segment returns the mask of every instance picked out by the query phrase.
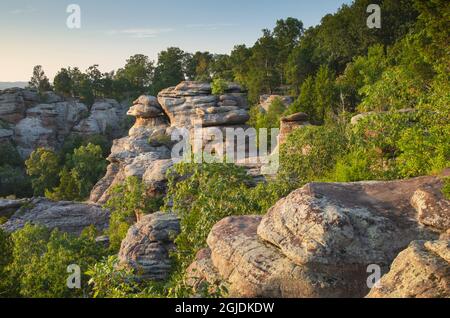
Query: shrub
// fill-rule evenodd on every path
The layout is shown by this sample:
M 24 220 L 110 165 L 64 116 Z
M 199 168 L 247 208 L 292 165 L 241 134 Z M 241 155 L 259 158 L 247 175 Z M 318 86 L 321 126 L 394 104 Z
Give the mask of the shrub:
M 0 298 L 8 297 L 10 296 L 14 296 L 9 289 L 8 282 L 7 266 L 11 263 L 12 259 L 12 243 L 9 234 L 5 233 L 4 231 L 0 229 Z
M 300 128 L 291 133 L 286 142 L 281 148 L 280 157 L 280 168 L 279 177 L 290 185 L 291 188 L 296 188 L 301 186 L 310 181 L 316 181 L 325 180 L 328 174 L 334 167 L 337 161 L 346 150 L 347 144 L 347 137 L 345 131 L 345 127 L 330 124 L 325 126 L 309 126 Z
M 72 155 L 67 157 L 65 166 L 59 175 L 60 179 L 59 186 L 54 188 L 52 191 L 47 190 L 45 193 L 48 198 L 55 200 L 83 200 L 88 197 L 91 190 L 97 181 L 104 175 L 106 168 L 106 161 L 103 156 L 101 147 L 93 144 L 86 145 L 74 150 Z
M 11 238 L 12 244 L 12 260 L 7 267 L 8 276 L 5 285 L 9 285 L 10 291 L 23 297 L 55 298 L 64 297 L 79 297 L 86 296 L 89 292 L 85 275 L 81 276 L 82 289 L 68 289 L 67 284 L 68 275 L 67 266 L 74 264 L 80 266 L 82 274 L 91 265 L 104 256 L 104 248 L 95 241 L 96 233 L 94 228 L 87 228 L 79 238 L 56 230 L 50 231 L 44 227 L 27 224 L 24 228 L 12 234 Z
M 143 215 L 157 212 L 162 204 L 161 198 L 156 197 L 151 197 L 147 195 L 147 186 L 136 177 L 129 177 L 123 184 L 115 186 L 110 193 L 110 198 L 105 206 L 111 210 L 110 226 L 108 232 L 110 240 L 110 246 L 112 251 L 118 251 L 121 243 L 125 237 L 130 226 L 138 220 Z
M 8 165 L 0 166 L 0 197 L 6 197 L 12 195 L 19 198 L 24 197 L 28 197 L 32 195 L 32 190 L 30 180 L 23 169 L 23 168 Z
M 228 82 L 220 78 L 215 78 L 212 83 L 211 85 L 212 89 L 212 94 L 217 95 L 223 95 L 228 88 Z

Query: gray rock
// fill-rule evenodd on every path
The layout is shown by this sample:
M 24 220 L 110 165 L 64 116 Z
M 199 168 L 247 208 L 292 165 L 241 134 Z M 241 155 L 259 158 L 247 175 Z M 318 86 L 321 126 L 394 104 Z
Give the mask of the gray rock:
M 109 211 L 97 205 L 71 202 L 55 202 L 45 199 L 38 198 L 30 201 L 24 205 L 4 224 L 0 226 L 4 230 L 8 232 L 14 232 L 24 227 L 27 223 L 45 226 L 51 230 L 57 228 L 62 231 L 73 234 L 78 235 L 87 227 L 93 225 L 99 230 L 103 230 L 107 228 L 109 223 Z
M 169 252 L 174 249 L 173 239 L 180 233 L 180 227 L 178 218 L 173 214 L 159 212 L 145 216 L 133 226 L 129 230 L 126 237 L 122 242 L 119 254 L 119 260 L 121 265 L 129 266 L 135 270 L 139 278 L 157 281 L 165 280 L 168 276 L 171 269 L 171 264 Z
M 441 241 L 418 241 L 412 242 L 408 248 L 399 254 L 392 264 L 389 273 L 383 276 L 375 288 L 374 286 L 366 298 L 450 298 L 450 240 L 443 240 Z

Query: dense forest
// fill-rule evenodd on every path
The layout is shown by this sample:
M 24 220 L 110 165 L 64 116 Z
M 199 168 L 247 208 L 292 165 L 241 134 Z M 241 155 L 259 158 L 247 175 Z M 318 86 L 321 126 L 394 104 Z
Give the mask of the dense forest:
M 198 250 L 205 246 L 208 233 L 215 223 L 229 215 L 262 215 L 281 198 L 311 181 L 348 182 L 367 180 L 395 180 L 439 173 L 450 165 L 450 18 L 450 3 L 444 0 L 425 1 L 421 0 L 356 0 L 353 4 L 342 6 L 336 13 L 325 16 L 319 25 L 306 29 L 300 20 L 292 18 L 277 21 L 274 30 L 266 29 L 252 47 L 237 45 L 229 55 L 204 52 L 188 53 L 174 47 L 161 52 L 156 63 L 141 53 L 130 57 L 123 68 L 111 73 L 101 73 L 95 64 L 83 72 L 76 68 L 62 68 L 51 85 L 40 66 L 35 68 L 29 86 L 41 92 L 50 90 L 69 98 L 77 98 L 89 105 L 99 98 L 131 99 L 143 94 L 153 95 L 184 80 L 208 81 L 219 87 L 222 82 L 237 82 L 248 90 L 251 118 L 249 124 L 257 128 L 279 128 L 281 117 L 300 112 L 307 113 L 313 125 L 294 131 L 280 150 L 280 170 L 277 177 L 252 187 L 242 168 L 226 164 L 179 164 L 170 172 L 167 196 L 147 198 L 145 185 L 133 177 L 117 187 L 106 205 L 112 212 L 110 226 L 106 233 L 98 233 L 90 227 L 79 237 L 30 225 L 12 234 L 0 233 L 0 297 L 175 297 L 192 296 L 192 291 L 185 283 L 185 272 Z M 39 148 L 23 163 L 12 147 L 0 149 L 1 196 L 44 196 L 53 200 L 86 200 L 92 187 L 104 175 L 110 142 L 102 136 L 93 136 L 90 140 L 70 139 L 59 152 Z M 117 268 L 117 252 L 128 229 L 136 220 L 137 211 L 147 213 L 162 211 L 176 211 L 181 220 L 181 234 L 175 239 L 176 249 L 172 256 L 174 265 L 170 279 L 162 283 L 135 280 L 130 270 Z M 66 289 L 66 265 L 75 261 L 84 268 L 82 289 Z M 265 114 L 258 110 L 259 96 L 265 94 L 291 95 L 295 101 L 285 110 L 276 99 Z M 382 7 L 382 28 L 369 29 L 366 25 L 367 6 L 375 1 Z M 226 296 L 226 288 L 218 285 L 214 294 L 207 287 L 204 297 Z M 103 234 L 110 236 L 110 247 L 97 244 L 95 238 Z M 374 113 L 351 125 L 350 117 L 369 112 Z M 442 191 L 450 199 L 450 179 Z M 311 150 L 305 154 L 305 145 Z

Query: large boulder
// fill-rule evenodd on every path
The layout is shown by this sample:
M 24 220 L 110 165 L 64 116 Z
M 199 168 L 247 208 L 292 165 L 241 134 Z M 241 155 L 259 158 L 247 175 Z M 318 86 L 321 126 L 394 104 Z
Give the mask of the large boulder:
M 44 226 L 52 230 L 56 228 L 61 231 L 73 234 L 78 235 L 87 227 L 93 225 L 100 231 L 106 229 L 109 223 L 109 211 L 97 205 L 71 202 L 55 202 L 45 199 L 40 198 L 30 200 L 25 203 L 19 200 L 16 205 L 18 208 L 12 217 L 4 224 L 0 226 L 4 230 L 8 232 L 14 232 L 24 227 L 27 223 Z M 14 202 L 0 200 L 0 206 L 5 205 L 11 208 Z
M 391 266 L 390 272 L 383 276 L 376 287 L 373 287 L 367 297 L 370 298 L 450 298 L 450 240 L 444 241 L 418 241 L 412 242 L 408 248 L 400 253 Z
M 171 263 L 169 255 L 170 251 L 174 249 L 173 239 L 180 233 L 180 227 L 179 220 L 175 214 L 158 212 L 153 214 L 147 215 L 129 229 L 126 237 L 122 242 L 119 254 L 120 265 L 128 266 L 134 269 L 139 278 L 157 281 L 161 281 L 167 278 L 171 269 Z
M 430 222 L 422 222 L 413 199 L 419 189 L 440 190 L 442 186 L 441 177 L 422 177 L 409 180 L 385 182 L 327 183 L 312 183 L 295 191 L 272 207 L 264 217 L 248 216 L 226 218 L 214 226 L 208 238 L 209 255 L 203 252 L 191 266 L 197 271 L 196 275 L 189 274 L 188 280 L 193 287 L 203 282 L 215 281 L 215 272 L 227 286 L 232 296 L 243 297 L 364 297 L 370 291 L 367 282 L 369 265 L 378 265 L 383 273 L 387 273 L 392 262 L 413 240 L 437 240 L 449 230 Z M 429 200 L 426 209 L 438 212 L 443 203 L 439 200 L 432 204 Z

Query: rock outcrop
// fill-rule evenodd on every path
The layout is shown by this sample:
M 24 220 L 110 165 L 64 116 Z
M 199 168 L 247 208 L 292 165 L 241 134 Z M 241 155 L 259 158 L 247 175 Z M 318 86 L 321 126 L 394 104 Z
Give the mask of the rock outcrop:
M 188 277 L 193 286 L 214 280 L 216 274 L 228 286 L 231 296 L 244 297 L 364 297 L 369 291 L 367 284 L 367 267 L 376 263 L 386 274 L 393 260 L 414 240 L 434 241 L 447 231 L 431 222 L 422 223 L 424 219 L 419 216 L 422 212 L 415 206 L 417 191 L 424 188 L 438 192 L 443 185 L 439 177 L 423 177 L 409 180 L 385 182 L 329 183 L 311 183 L 282 199 L 263 217 L 256 216 L 232 217 L 223 220 L 215 225 L 208 238 L 209 254 L 204 251 L 192 266 L 199 273 Z M 433 204 L 428 201 L 427 211 L 434 211 L 437 218 L 442 216 L 440 208 L 444 203 L 438 200 Z
M 109 223 L 109 212 L 98 205 L 69 202 L 54 202 L 46 199 L 38 198 L 37 199 L 23 200 L 16 201 L 12 200 L 0 200 L 0 214 L 8 209 L 10 214 L 12 209 L 16 209 L 11 218 L 4 224 L 0 226 L 0 228 L 8 232 L 14 232 L 24 227 L 27 223 L 44 226 L 50 229 L 58 229 L 61 231 L 73 234 L 78 235 L 87 227 L 93 225 L 100 231 L 106 229 Z
M 74 132 L 83 135 L 93 135 L 100 134 L 104 135 L 107 134 L 118 139 L 122 134 L 122 127 L 123 120 L 126 114 L 126 108 L 113 99 L 106 99 L 101 101 L 98 101 L 92 105 L 90 113 L 88 117 L 80 121 L 73 129 Z
M 217 128 L 223 131 L 227 128 L 246 128 L 245 123 L 249 118 L 245 92 L 237 84 L 229 84 L 224 94 L 219 96 L 212 94 L 211 84 L 198 82 L 183 82 L 175 87 L 168 88 L 160 92 L 157 98 L 152 96 L 142 96 L 136 100 L 127 115 L 136 117 L 135 125 L 131 128 L 127 137 L 114 141 L 111 153 L 108 159 L 110 163 L 104 178 L 98 182 L 91 193 L 90 201 L 102 204 L 106 202 L 109 197 L 110 189 L 124 181 L 127 177 L 134 176 L 144 181 L 149 187 L 150 193 L 156 196 L 165 194 L 167 180 L 166 175 L 167 170 L 173 166 L 172 149 L 175 143 L 172 139 L 172 134 L 176 129 L 184 128 L 191 133 L 190 137 L 194 138 L 193 129 L 200 124 L 203 141 L 210 141 L 211 131 Z M 255 180 L 261 180 L 261 174 L 257 167 L 243 164 Z
M 171 159 L 171 145 L 170 136 L 165 133 L 169 126 L 168 119 L 154 97 L 148 96 L 143 96 L 134 102 L 134 105 L 128 110 L 128 116 L 136 116 L 136 122 L 129 132 L 129 136 L 114 141 L 108 161 L 110 162 L 105 176 L 99 181 L 91 192 L 90 201 L 102 204 L 106 202 L 109 197 L 110 191 L 114 186 L 123 182 L 129 177 L 135 177 L 142 179 L 144 175 L 148 175 L 149 186 L 155 185 L 155 192 L 161 188 L 160 182 L 164 182 L 166 178 L 157 178 L 167 166 L 171 164 L 166 162 Z M 159 180 L 152 180 L 152 175 Z M 162 190 L 160 194 L 164 193 Z
M 101 134 L 116 138 L 123 135 L 122 129 L 127 107 L 111 99 L 98 100 L 89 111 L 87 106 L 75 100 L 66 100 L 62 97 L 52 92 L 47 92 L 40 95 L 34 90 L 14 88 L 0 91 L 0 142 L 13 141 L 20 155 L 26 159 L 32 151 L 39 147 L 54 149 L 59 149 L 70 134 L 79 134 L 83 136 Z
M 292 114 L 292 115 L 281 118 L 280 122 L 280 126 L 279 145 L 281 145 L 285 143 L 288 137 L 295 129 L 306 126 L 309 126 L 310 124 L 308 120 L 308 115 L 304 113 L 295 113 L 297 114 Z
M 171 263 L 169 255 L 170 251 L 174 249 L 173 239 L 180 233 L 180 227 L 179 220 L 174 214 L 159 212 L 142 217 L 142 219 L 130 228 L 126 237 L 122 242 L 119 254 L 120 265 L 132 267 L 140 279 L 146 279 L 156 281 L 161 281 L 167 279 L 171 269 Z
M 408 248 L 399 254 L 392 264 L 390 271 L 378 282 L 379 286 L 372 288 L 367 297 L 370 298 L 450 298 L 450 240 L 444 241 L 418 241 L 412 242 Z
M 294 102 L 294 98 L 290 96 L 276 95 L 261 95 L 260 98 L 260 104 L 259 106 L 261 111 L 266 112 L 268 112 L 270 107 L 275 100 L 280 100 L 286 109 L 287 108 Z
M 64 142 L 64 140 L 70 133 L 77 122 L 81 120 L 82 116 L 88 112 L 88 108 L 83 104 L 75 102 L 57 102 L 50 104 L 39 104 L 31 108 L 26 111 L 26 117 L 19 122 L 15 127 L 14 141 L 16 142 L 18 151 L 23 158 L 27 158 L 35 148 L 41 147 L 55 149 Z
M 198 82 L 183 82 L 175 87 L 171 87 L 161 91 L 158 95 L 158 100 L 164 111 L 168 116 L 172 126 L 180 128 L 189 128 L 199 124 L 203 127 L 209 127 L 237 125 L 243 125 L 249 120 L 248 107 L 245 93 L 238 85 L 230 84 L 226 90 L 225 94 L 219 96 L 211 94 L 211 84 Z

